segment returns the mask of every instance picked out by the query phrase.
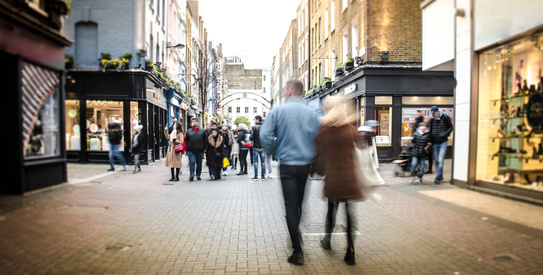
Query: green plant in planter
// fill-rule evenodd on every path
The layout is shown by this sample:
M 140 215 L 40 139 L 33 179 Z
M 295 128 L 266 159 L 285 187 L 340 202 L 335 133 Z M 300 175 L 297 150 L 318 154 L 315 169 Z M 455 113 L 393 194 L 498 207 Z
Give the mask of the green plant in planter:
M 344 72 L 344 65 L 345 64 L 341 63 L 336 67 L 335 74 L 337 76 L 343 76 Z
M 145 69 L 149 71 L 153 71 L 154 69 L 154 65 L 152 61 L 153 60 L 147 59 L 145 59 Z
M 354 68 L 354 58 L 350 57 L 349 56 L 346 60 L 345 65 L 345 70 L 350 71 Z

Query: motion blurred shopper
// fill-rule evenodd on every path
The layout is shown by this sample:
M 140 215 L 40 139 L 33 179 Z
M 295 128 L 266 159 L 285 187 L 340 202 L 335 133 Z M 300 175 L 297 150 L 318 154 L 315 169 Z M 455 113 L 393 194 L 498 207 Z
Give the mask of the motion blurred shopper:
M 324 185 L 323 194 L 328 200 L 328 210 L 326 215 L 325 236 L 321 241 L 321 246 L 325 249 L 331 249 L 331 239 L 339 203 L 345 203 L 345 207 L 347 220 L 347 250 L 343 261 L 350 265 L 355 265 L 355 257 L 353 233 L 354 217 L 354 206 L 350 203 L 363 199 L 362 185 L 359 184 L 358 173 L 358 163 L 355 153 L 355 146 L 361 148 L 357 131 L 353 124 L 356 120 L 356 112 L 344 108 L 344 98 L 336 97 L 334 98 L 329 98 L 325 107 L 326 114 L 322 119 L 322 124 L 316 138 L 315 145 L 317 149 L 312 168 L 312 171 L 324 177 Z
M 240 172 L 235 175 L 243 175 L 248 174 L 247 169 L 247 156 L 249 152 L 249 137 L 248 128 L 246 124 L 240 123 L 238 127 L 238 134 L 237 141 L 239 145 L 239 149 L 240 153 L 239 152 L 240 168 Z
M 211 128 L 210 133 L 207 139 L 208 145 L 207 143 L 206 158 L 206 163 L 209 168 L 210 176 L 211 180 L 221 179 L 221 172 L 224 155 L 224 144 L 223 135 L 219 133 L 219 129 L 215 128 Z
M 123 135 L 123 131 L 121 125 L 119 121 L 110 118 L 108 126 L 108 140 L 110 144 L 109 157 L 110 164 L 110 168 L 107 172 L 115 171 L 114 166 L 114 157 L 118 158 L 123 166 L 122 171 L 126 171 L 126 163 L 125 159 L 123 155 L 119 150 L 119 146 L 120 146 Z
M 179 175 L 182 164 L 181 161 L 181 151 L 177 152 L 175 150 L 175 145 L 182 145 L 184 139 L 183 135 L 183 131 L 180 123 L 175 121 L 174 127 L 171 133 L 168 133 L 168 129 L 166 126 L 164 130 L 165 137 L 169 140 L 169 144 L 166 155 L 165 165 L 171 168 L 171 177 L 169 181 L 179 181 Z
M 143 127 L 142 125 L 135 125 L 134 128 L 135 133 L 133 137 L 132 136 L 131 149 L 132 153 L 134 156 L 134 168 L 133 173 L 136 173 L 141 171 L 140 162 L 140 154 L 144 152 L 145 151 L 145 147 L 144 136 L 141 132 L 141 131 Z
M 187 153 L 189 160 L 189 173 L 190 171 L 189 181 L 193 181 L 196 174 L 197 179 L 201 181 L 202 162 L 205 148 L 207 143 L 204 137 L 205 133 L 202 129 L 198 127 L 198 121 L 196 118 L 192 118 L 191 123 L 192 128 L 188 129 L 185 139 Z
M 450 117 L 443 113 L 437 106 L 433 106 L 430 110 L 432 117 L 430 121 L 430 139 L 432 144 L 434 157 L 437 167 L 436 176 L 434 182 L 435 184 L 439 184 L 443 179 L 443 170 L 444 160 L 447 149 L 448 138 L 453 130 L 453 126 Z
M 254 175 L 253 180 L 258 180 L 258 167 L 260 161 L 261 171 L 261 180 L 264 181 L 266 180 L 266 165 L 265 161 L 266 155 L 261 145 L 259 134 L 262 123 L 262 117 L 258 114 L 255 118 L 255 124 L 252 128 L 250 140 L 253 142 L 253 147 L 254 171 Z
M 287 262 L 297 265 L 303 265 L 304 261 L 299 226 L 302 214 L 302 208 L 306 183 L 309 173 L 311 163 L 315 154 L 314 140 L 320 124 L 316 112 L 305 105 L 301 99 L 303 92 L 303 84 L 298 80 L 293 79 L 287 81 L 283 93 L 285 103 L 272 109 L 260 129 L 260 142 L 266 153 L 271 155 L 281 163 L 279 169 L 286 213 L 286 218 L 288 229 L 294 250 Z

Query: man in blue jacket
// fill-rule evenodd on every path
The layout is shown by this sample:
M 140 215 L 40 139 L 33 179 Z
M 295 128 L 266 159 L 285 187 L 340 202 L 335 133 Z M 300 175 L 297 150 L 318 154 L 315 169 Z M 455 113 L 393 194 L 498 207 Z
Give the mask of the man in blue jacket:
M 448 138 L 453 130 L 453 126 L 450 117 L 443 113 L 437 106 L 433 106 L 430 110 L 431 118 L 429 125 L 430 129 L 430 140 L 432 144 L 434 157 L 437 167 L 437 171 L 434 183 L 439 184 L 443 179 L 443 168 L 445 156 L 447 148 Z
M 288 258 L 288 262 L 297 265 L 303 265 L 304 261 L 299 228 L 306 182 L 310 171 L 310 167 L 315 153 L 314 142 L 320 123 L 316 112 L 305 105 L 301 99 L 303 92 L 303 84 L 298 80 L 293 79 L 286 82 L 283 92 L 285 103 L 272 109 L 260 129 L 260 142 L 266 153 L 271 155 L 280 162 L 280 175 L 286 211 L 286 217 L 288 229 L 294 250 L 292 255 Z

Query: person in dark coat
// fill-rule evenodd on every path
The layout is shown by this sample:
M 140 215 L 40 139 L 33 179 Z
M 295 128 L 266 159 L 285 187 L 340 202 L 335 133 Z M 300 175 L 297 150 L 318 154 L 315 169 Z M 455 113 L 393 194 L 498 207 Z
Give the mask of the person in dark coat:
M 428 155 L 429 142 L 430 138 L 430 133 L 427 129 L 425 122 L 419 122 L 417 130 L 413 134 L 413 139 L 411 143 L 412 147 L 412 151 L 411 176 L 415 176 L 416 171 L 418 179 L 412 178 L 411 183 L 417 184 L 422 182 L 423 179 L 425 162 Z
M 110 145 L 109 157 L 110 165 L 110 169 L 107 170 L 108 172 L 115 171 L 114 166 L 114 157 L 118 158 L 123 166 L 122 171 L 126 171 L 126 162 L 122 152 L 119 151 L 119 147 L 121 143 L 123 136 L 123 131 L 120 122 L 115 120 L 111 119 L 108 125 L 108 138 Z
M 316 152 L 311 171 L 324 177 L 324 183 L 323 194 L 328 200 L 328 209 L 326 217 L 325 236 L 321 241 L 321 247 L 328 250 L 332 248 L 330 244 L 339 203 L 345 203 L 345 207 L 347 219 L 347 249 L 344 261 L 350 265 L 355 265 L 354 238 L 352 231 L 354 224 L 354 219 L 352 202 L 364 199 L 363 191 L 357 173 L 359 164 L 356 158 L 355 151 L 355 147 L 362 148 L 358 133 L 352 123 L 356 121 L 355 112 L 345 110 L 342 98 L 328 99 L 326 107 L 326 114 L 322 119 L 322 124 L 317 135 L 315 143 Z
M 187 132 L 185 136 L 185 141 L 187 153 L 189 160 L 189 173 L 190 171 L 189 181 L 193 181 L 196 174 L 197 179 L 201 181 L 202 162 L 207 142 L 205 138 L 204 139 L 205 134 L 204 130 L 198 127 L 198 121 L 196 118 L 192 118 L 191 122 L 192 126 Z
M 221 172 L 223 164 L 224 152 L 224 142 L 222 134 L 219 133 L 219 129 L 215 128 L 211 128 L 210 133 L 207 139 L 208 145 L 207 143 L 206 158 L 206 163 L 209 169 L 211 180 L 221 179 Z
M 434 156 L 434 161 L 436 162 L 437 166 L 436 176 L 434 182 L 435 184 L 439 184 L 442 179 L 443 181 L 443 168 L 445 156 L 447 148 L 448 138 L 453 130 L 453 126 L 450 117 L 448 116 L 441 110 L 436 106 L 432 106 L 430 112 L 432 116 L 430 123 L 430 139 L 432 144 Z
M 224 149 L 225 153 L 225 157 L 230 161 L 230 155 L 232 143 L 233 142 L 231 139 L 231 133 L 227 126 L 225 125 L 224 125 L 221 132 L 223 139 Z M 227 167 L 223 167 L 223 171 L 222 175 L 225 176 L 227 175 Z
M 132 153 L 134 156 L 134 169 L 133 173 L 136 173 L 141 171 L 140 162 L 140 154 L 142 154 L 145 150 L 146 145 L 145 147 L 144 135 L 140 132 L 143 127 L 142 125 L 141 125 L 134 126 L 135 135 L 132 138 L 132 143 L 131 149 Z
M 250 133 L 248 132 L 248 128 L 246 124 L 240 123 L 238 127 L 238 134 L 237 141 L 239 145 L 239 151 L 240 172 L 235 175 L 244 175 L 248 174 L 247 169 L 248 164 L 247 163 L 247 156 L 250 150 L 245 144 L 249 141 Z

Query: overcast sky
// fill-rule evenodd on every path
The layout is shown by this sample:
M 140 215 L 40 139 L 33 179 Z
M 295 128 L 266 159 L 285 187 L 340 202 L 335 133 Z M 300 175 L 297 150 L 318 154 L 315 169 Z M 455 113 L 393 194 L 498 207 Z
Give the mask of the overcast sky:
M 301 0 L 199 0 L 205 26 L 208 30 L 208 40 L 213 41 L 214 46 L 223 43 L 223 56 L 232 56 L 236 55 L 242 58 L 247 57 L 246 68 L 271 69 L 273 58 L 277 53 L 287 34 L 290 23 L 296 16 L 296 12 Z

